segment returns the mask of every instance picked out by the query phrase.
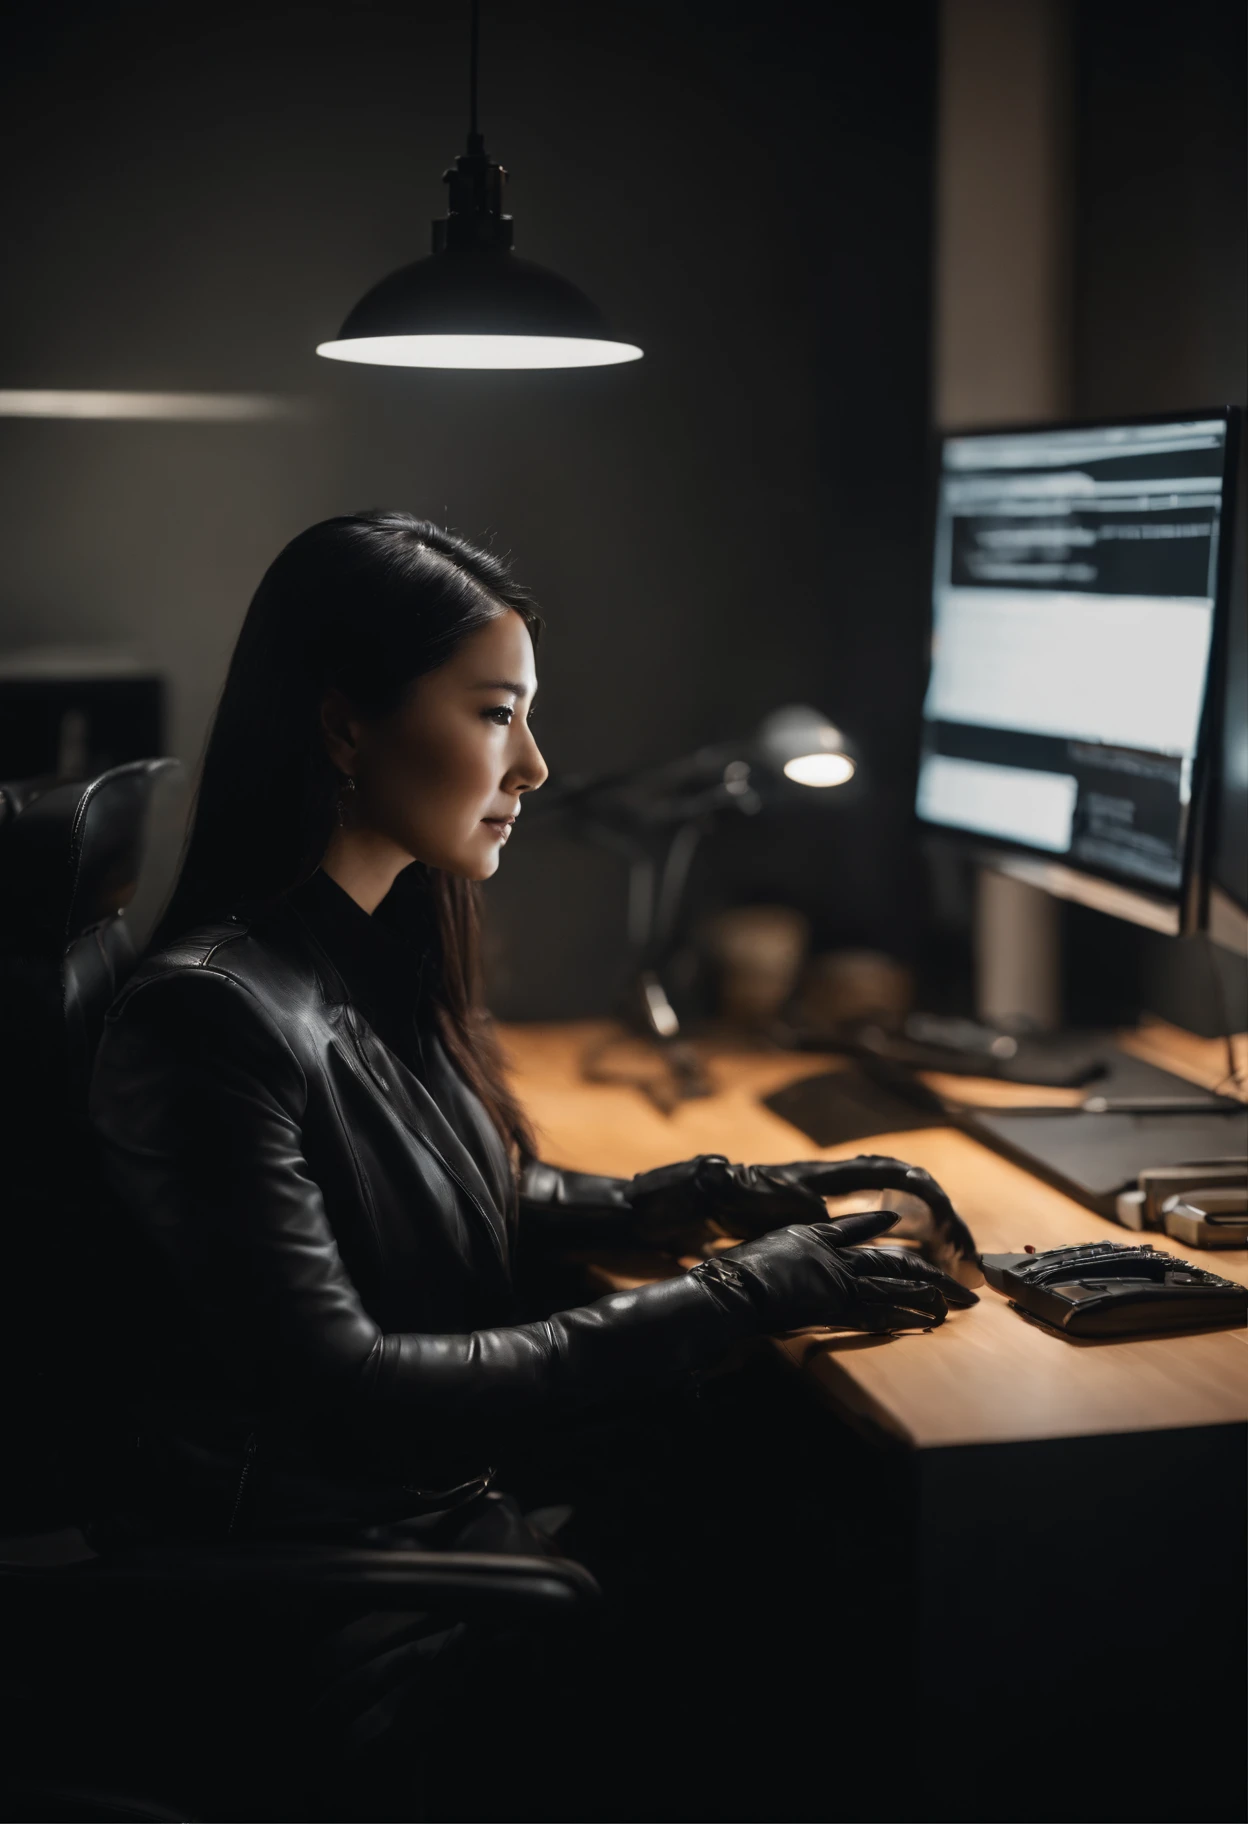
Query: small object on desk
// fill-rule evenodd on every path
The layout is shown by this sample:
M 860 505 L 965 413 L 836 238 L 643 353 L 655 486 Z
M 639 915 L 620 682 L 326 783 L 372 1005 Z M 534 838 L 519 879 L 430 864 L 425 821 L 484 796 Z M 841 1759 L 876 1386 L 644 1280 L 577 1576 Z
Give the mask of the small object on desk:
M 766 1031 L 790 997 L 810 943 L 810 922 L 796 909 L 782 905 L 756 905 L 728 908 L 712 916 L 699 928 L 698 943 L 717 977 L 718 1016 L 744 1031 Z
M 878 1024 L 888 1031 L 900 1028 L 913 1002 L 914 984 L 912 970 L 883 952 L 859 948 L 846 948 L 816 954 L 804 968 L 796 997 L 789 1011 L 795 1037 L 814 1032 L 838 1042 L 866 1023 Z
M 1162 1206 L 1162 1217 L 1166 1233 L 1189 1244 L 1204 1247 L 1245 1248 L 1248 1244 L 1248 1184 L 1198 1187 L 1169 1197 Z
M 1168 1331 L 1243 1326 L 1248 1320 L 1248 1287 L 1229 1281 L 1191 1263 L 1155 1250 L 1150 1243 L 1136 1246 L 1101 1242 L 1031 1253 L 983 1255 L 982 1264 L 987 1282 L 1010 1299 L 1015 1308 L 1066 1336 L 1098 1338 L 1140 1336 Z
M 1017 1057 L 1020 1046 L 1019 1037 L 964 1017 L 938 1015 L 915 1010 L 903 1022 L 903 1035 L 916 1044 L 930 1044 L 960 1053 L 972 1061 L 1002 1064 Z
M 1117 1219 L 1127 1227 L 1137 1230 L 1161 1230 L 1166 1227 L 1162 1210 L 1166 1202 L 1180 1194 L 1193 1193 L 1212 1187 L 1232 1189 L 1248 1187 L 1248 1157 L 1217 1162 L 1201 1162 L 1154 1166 L 1140 1172 L 1138 1188 L 1124 1192 L 1117 1199 Z M 1180 1239 L 1194 1239 L 1185 1234 Z
M 905 1020 L 900 1032 L 890 1032 L 875 1024 L 862 1027 L 856 1037 L 856 1048 L 866 1055 L 904 1068 L 985 1077 L 1035 1086 L 1076 1088 L 1110 1075 L 1115 1077 L 1125 1055 L 1118 1053 L 1108 1032 L 1066 1032 L 1051 1034 L 1007 1034 L 962 1018 L 913 1013 Z
M 1132 1189 L 1120 1193 L 1117 1198 L 1115 1208 L 1116 1218 L 1121 1225 L 1136 1231 L 1143 1231 L 1146 1227 L 1146 1193 L 1139 1189 Z

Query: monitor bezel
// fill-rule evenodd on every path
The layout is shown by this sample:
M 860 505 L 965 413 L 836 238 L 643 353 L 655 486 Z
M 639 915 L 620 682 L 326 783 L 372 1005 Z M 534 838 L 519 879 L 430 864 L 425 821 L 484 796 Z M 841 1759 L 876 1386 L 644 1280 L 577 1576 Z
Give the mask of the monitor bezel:
M 1231 533 L 1220 550 L 1219 590 L 1225 595 L 1226 609 L 1221 625 L 1220 669 L 1208 749 L 1207 787 L 1203 805 L 1203 839 L 1199 869 L 1200 928 L 1211 941 L 1242 957 L 1248 955 L 1248 903 L 1214 878 L 1214 863 L 1219 835 L 1217 824 L 1224 807 L 1220 801 L 1225 753 L 1223 712 L 1230 699 L 1230 647 L 1232 628 L 1232 600 L 1240 552 L 1235 541 L 1248 535 L 1242 512 L 1244 491 L 1242 477 L 1244 408 L 1232 408 L 1232 423 L 1227 437 L 1235 439 L 1234 459 L 1225 481 L 1235 507 Z
M 1184 935 L 1203 929 L 1208 917 L 1207 847 L 1209 838 L 1209 797 L 1214 777 L 1218 706 L 1225 673 L 1236 481 L 1242 414 L 1239 406 L 1226 404 L 1174 411 L 937 427 L 931 444 L 927 549 L 927 639 L 919 713 L 921 750 L 923 710 L 930 684 L 934 627 L 934 562 L 945 445 L 960 438 L 1024 435 L 1218 419 L 1226 426 L 1221 483 L 1223 501 L 1208 669 L 1192 764 L 1192 788 L 1185 822 L 1181 880 L 1173 894 L 1158 894 L 1119 874 L 1066 860 L 1020 842 L 928 820 L 918 812 L 918 771 L 911 811 L 922 841 L 939 840 L 981 864 L 1040 887 L 1052 894 L 1169 935 Z

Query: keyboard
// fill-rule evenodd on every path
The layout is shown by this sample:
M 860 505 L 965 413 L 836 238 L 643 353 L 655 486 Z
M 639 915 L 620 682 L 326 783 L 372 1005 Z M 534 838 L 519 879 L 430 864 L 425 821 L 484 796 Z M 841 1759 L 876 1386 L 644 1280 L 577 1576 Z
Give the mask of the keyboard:
M 981 1262 L 988 1283 L 1009 1298 L 1015 1308 L 1067 1336 L 1112 1337 L 1245 1325 L 1248 1321 L 1248 1288 L 1148 1245 L 1125 1246 L 1109 1241 L 1036 1252 L 984 1255 Z

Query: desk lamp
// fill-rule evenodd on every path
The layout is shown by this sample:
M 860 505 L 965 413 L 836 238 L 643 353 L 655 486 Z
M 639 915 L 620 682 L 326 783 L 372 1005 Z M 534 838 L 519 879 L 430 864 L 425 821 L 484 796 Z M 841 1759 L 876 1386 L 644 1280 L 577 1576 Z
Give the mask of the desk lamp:
M 628 865 L 628 940 L 634 962 L 623 1011 L 625 1027 L 659 1050 L 666 1066 L 666 1084 L 644 1086 L 665 1113 L 685 1098 L 711 1093 L 711 1086 L 699 1059 L 682 1036 L 680 1022 L 664 984 L 689 871 L 701 839 L 723 814 L 755 815 L 788 794 L 791 786 L 815 791 L 841 785 L 854 776 L 855 762 L 844 734 L 816 709 L 796 704 L 772 711 L 749 737 L 704 748 L 660 766 L 587 779 L 570 778 L 549 788 L 535 801 L 534 810 L 567 815 L 575 834 L 625 859 Z M 600 1043 L 582 1061 L 590 1080 L 619 1080 L 602 1069 Z

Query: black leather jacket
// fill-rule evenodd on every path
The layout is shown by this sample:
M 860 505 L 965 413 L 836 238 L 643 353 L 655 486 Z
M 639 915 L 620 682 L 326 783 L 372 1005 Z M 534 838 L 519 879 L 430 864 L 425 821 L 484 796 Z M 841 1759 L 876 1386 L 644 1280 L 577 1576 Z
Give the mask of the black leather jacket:
M 125 1322 L 133 1343 L 135 1426 L 144 1474 L 125 1488 L 158 1526 L 213 1532 L 388 1520 L 470 1499 L 523 1426 L 605 1397 L 672 1382 L 758 1328 L 751 1311 L 725 1297 L 701 1269 L 536 1322 L 516 1323 L 512 1271 L 521 1211 L 491 1166 L 485 1116 L 434 1040 L 425 1038 L 423 1081 L 365 1020 L 338 969 L 293 900 L 251 923 L 236 919 L 195 930 L 142 961 L 110 1009 L 96 1062 L 89 1108 L 106 1179 L 150 1243 Z

